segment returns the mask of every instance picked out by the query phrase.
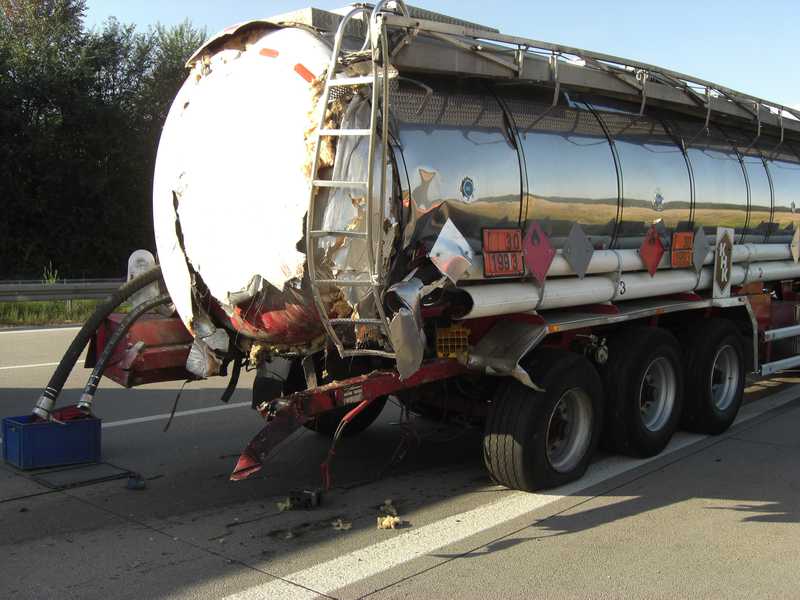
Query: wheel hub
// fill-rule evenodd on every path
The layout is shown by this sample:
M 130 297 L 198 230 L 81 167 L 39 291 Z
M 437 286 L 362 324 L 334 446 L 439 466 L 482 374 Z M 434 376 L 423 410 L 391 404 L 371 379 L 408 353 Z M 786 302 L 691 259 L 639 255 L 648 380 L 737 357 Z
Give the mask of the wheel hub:
M 591 401 L 587 393 L 579 388 L 574 388 L 565 392 L 559 399 L 552 412 L 548 423 L 546 445 L 548 461 L 553 469 L 560 472 L 567 472 L 574 468 L 584 457 L 591 443 L 592 421 L 593 417 Z
M 663 428 L 669 420 L 673 410 L 677 390 L 675 370 L 671 362 L 666 358 L 662 356 L 653 360 L 648 366 L 643 377 L 640 388 L 639 401 L 640 413 L 643 425 L 650 431 L 656 432 Z

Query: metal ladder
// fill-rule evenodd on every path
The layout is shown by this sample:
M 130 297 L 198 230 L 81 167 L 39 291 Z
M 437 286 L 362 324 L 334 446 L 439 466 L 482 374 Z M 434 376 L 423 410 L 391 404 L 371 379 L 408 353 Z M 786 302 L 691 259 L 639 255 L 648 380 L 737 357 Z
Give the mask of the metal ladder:
M 355 329 L 359 325 L 379 328 L 384 345 L 392 350 L 389 338 L 389 324 L 383 306 L 382 292 L 385 284 L 383 276 L 383 227 L 375 227 L 376 220 L 381 224 L 385 215 L 386 175 L 388 157 L 389 87 L 388 46 L 385 27 L 380 16 L 388 1 L 384 0 L 371 9 L 367 6 L 357 6 L 344 16 L 337 30 L 324 88 L 319 101 L 321 108 L 311 173 L 312 184 L 306 226 L 306 247 L 309 283 L 321 321 L 329 337 L 333 341 L 342 357 L 369 355 L 395 359 L 394 351 L 352 347 L 348 348 L 336 330 L 336 326 L 349 325 Z M 348 181 L 319 179 L 320 140 L 322 136 L 340 137 L 349 136 L 363 136 L 369 139 L 366 181 Z M 367 279 L 320 279 L 317 272 L 318 240 L 329 236 L 365 239 L 367 244 L 368 262 Z M 365 206 L 366 216 L 365 231 L 338 231 L 314 228 L 317 218 L 319 192 L 325 188 L 329 189 L 361 187 L 365 190 Z M 325 118 L 332 91 L 337 89 L 371 85 L 371 109 L 369 129 L 325 129 Z M 330 318 L 320 291 L 323 286 L 335 286 L 340 288 L 369 287 L 375 304 L 378 318 Z M 351 20 L 362 13 L 368 29 L 362 51 L 369 48 L 371 52 L 371 74 L 357 77 L 338 76 L 341 72 L 342 44 L 346 29 Z M 376 202 L 373 166 L 376 149 L 380 151 L 381 160 L 380 165 L 379 198 Z M 397 7 L 407 15 L 407 10 L 402 2 L 396 2 Z M 376 132 L 381 121 L 380 146 L 379 150 Z

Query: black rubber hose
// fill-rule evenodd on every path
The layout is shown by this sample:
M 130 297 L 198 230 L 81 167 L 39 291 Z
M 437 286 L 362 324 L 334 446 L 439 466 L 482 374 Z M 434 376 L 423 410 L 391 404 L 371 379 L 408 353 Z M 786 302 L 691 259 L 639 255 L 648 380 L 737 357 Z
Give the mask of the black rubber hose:
M 52 410 L 66 380 L 87 344 L 105 319 L 121 304 L 136 292 L 161 278 L 161 266 L 156 266 L 124 284 L 103 303 L 99 305 L 77 334 L 62 358 L 33 410 L 34 414 L 46 419 Z
M 133 308 L 119 324 L 105 345 L 88 380 L 78 404 L 78 408 L 90 409 L 96 391 L 107 364 L 111 357 L 116 347 L 134 323 L 147 312 L 158 306 L 166 304 L 171 301 L 169 294 L 163 294 L 145 301 Z

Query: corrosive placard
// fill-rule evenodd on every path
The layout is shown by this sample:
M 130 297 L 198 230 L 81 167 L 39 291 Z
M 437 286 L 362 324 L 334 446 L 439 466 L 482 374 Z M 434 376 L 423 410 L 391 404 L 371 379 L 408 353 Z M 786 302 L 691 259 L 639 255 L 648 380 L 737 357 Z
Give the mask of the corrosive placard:
M 717 232 L 715 250 L 713 288 L 713 295 L 715 298 L 730 297 L 731 280 L 733 263 L 732 262 L 734 231 L 732 228 L 717 228 Z

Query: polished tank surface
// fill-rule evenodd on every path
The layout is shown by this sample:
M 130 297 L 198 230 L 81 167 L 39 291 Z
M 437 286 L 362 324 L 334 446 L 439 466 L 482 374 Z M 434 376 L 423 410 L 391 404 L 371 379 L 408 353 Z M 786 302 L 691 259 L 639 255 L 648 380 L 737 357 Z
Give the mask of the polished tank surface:
M 402 156 L 403 170 L 401 181 L 404 208 L 405 238 L 431 241 L 449 217 L 475 249 L 481 246 L 481 228 L 501 226 L 515 227 L 520 225 L 522 192 L 520 163 L 503 110 L 494 95 L 472 89 L 428 89 L 419 83 L 400 81 L 398 89 L 392 94 L 393 118 L 393 131 Z
M 769 237 L 792 235 L 798 218 L 797 212 L 800 207 L 800 165 L 797 157 L 789 146 L 781 146 L 769 153 L 767 162 L 772 182 L 774 196 L 772 222 L 774 224 Z
M 561 245 L 575 222 L 579 223 L 595 245 L 599 247 L 608 247 L 612 241 L 619 212 L 619 183 L 612 148 L 601 124 L 595 115 L 583 105 L 565 106 L 532 101 L 518 95 L 505 92 L 503 98 L 517 131 L 520 151 L 525 164 L 527 189 L 524 201 L 524 217 L 525 221 L 540 220 L 555 244 Z
M 431 241 L 450 217 L 477 251 L 481 248 L 480 232 L 483 227 L 522 226 L 537 220 L 556 248 L 562 246 L 574 222 L 579 224 L 596 248 L 639 248 L 648 229 L 656 223 L 662 228 L 664 245 L 670 246 L 670 232 L 702 228 L 710 235 L 719 227 L 734 228 L 737 242 L 789 241 L 800 202 L 800 160 L 791 146 L 764 138 L 753 144 L 749 133 L 654 109 L 639 115 L 639 107 L 606 98 L 561 95 L 556 104 L 534 86 L 490 86 L 468 89 L 447 79 L 421 82 L 401 81 L 392 95 L 393 121 L 406 226 L 405 242 Z
M 707 234 L 713 234 L 718 226 L 734 228 L 738 240 L 742 239 L 746 232 L 748 221 L 748 188 L 743 165 L 739 155 L 730 140 L 713 124 L 707 130 L 704 124 L 677 118 L 668 121 L 670 127 L 683 142 L 688 160 L 692 170 L 692 179 L 694 186 L 694 198 L 692 219 L 695 227 L 702 226 Z
M 689 170 L 685 155 L 662 121 L 647 114 L 641 115 L 619 105 L 606 104 L 595 101 L 591 104 L 604 124 L 614 145 L 619 161 L 619 166 L 622 183 L 622 203 L 616 238 L 616 247 L 638 247 L 647 230 L 655 222 L 660 221 L 669 229 L 688 226 L 690 221 L 692 200 Z

